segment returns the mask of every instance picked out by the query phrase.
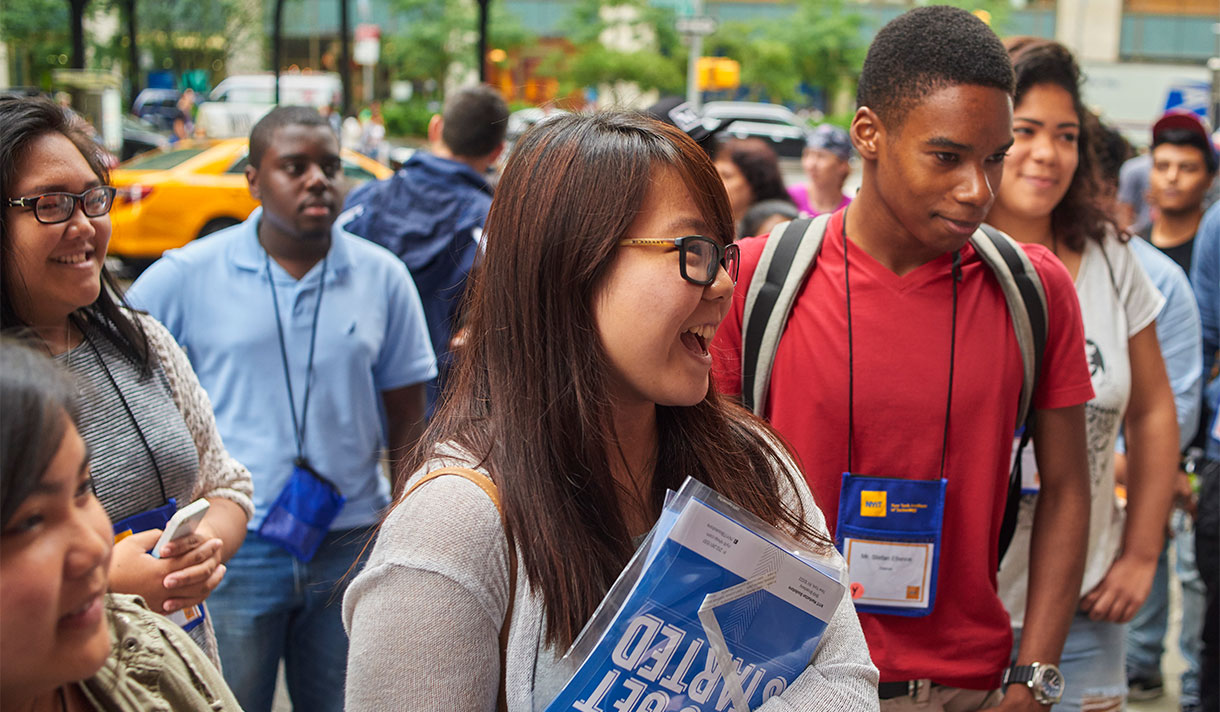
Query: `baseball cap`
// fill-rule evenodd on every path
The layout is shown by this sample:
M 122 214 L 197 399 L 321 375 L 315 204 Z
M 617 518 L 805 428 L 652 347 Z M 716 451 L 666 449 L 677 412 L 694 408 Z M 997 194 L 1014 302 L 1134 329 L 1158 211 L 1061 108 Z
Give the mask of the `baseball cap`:
M 1209 131 L 1203 119 L 1193 112 L 1177 110 L 1165 113 L 1152 127 L 1152 144 L 1153 148 L 1164 142 L 1164 133 L 1175 130 L 1189 133 L 1192 139 L 1189 143 L 1203 150 L 1206 164 L 1209 171 L 1213 172 L 1217 171 L 1218 161 L 1216 149 L 1211 139 Z
M 834 154 L 843 161 L 849 161 L 853 152 L 853 147 L 848 133 L 841 128 L 830 124 L 822 124 L 807 134 L 806 147 L 810 149 L 825 150 Z

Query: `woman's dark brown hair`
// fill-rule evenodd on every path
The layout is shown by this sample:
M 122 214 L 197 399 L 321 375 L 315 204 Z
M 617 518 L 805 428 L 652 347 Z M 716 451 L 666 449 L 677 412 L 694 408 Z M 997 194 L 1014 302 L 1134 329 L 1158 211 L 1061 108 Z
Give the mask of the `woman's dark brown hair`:
M 1071 96 L 1080 127 L 1077 139 L 1078 164 L 1068 191 L 1052 211 L 1052 234 L 1074 252 L 1083 252 L 1087 239 L 1102 241 L 1107 233 L 1125 240 L 1126 236 L 1103 207 L 1103 192 L 1099 177 L 1093 137 L 1095 125 L 1088 120 L 1089 113 L 1084 106 L 1080 94 L 1081 72 L 1070 51 L 1058 42 L 1030 37 L 1012 37 L 1003 42 L 1012 59 L 1016 82 L 1014 107 L 1018 107 L 1027 92 L 1035 86 L 1049 84 L 1062 88 Z
M 792 199 L 785 188 L 776 152 L 765 142 L 757 138 L 727 138 L 718 144 L 714 155 L 716 160 L 725 159 L 732 161 L 741 172 L 746 181 L 750 185 L 753 195 L 752 204 L 767 200 L 779 200 L 792 203 Z
M 3 273 L 0 283 L 0 331 L 29 335 L 28 326 L 12 308 L 13 289 L 28 289 L 22 274 L 12 272 L 5 266 L 12 263 L 8 216 L 7 199 L 21 197 L 12 194 L 18 168 L 35 139 L 50 133 L 59 133 L 71 141 L 103 185 L 110 183 L 101 147 L 87 135 L 81 119 L 44 97 L 1 96 L 0 101 L 0 263 Z M 115 279 L 104 265 L 101 270 L 101 291 L 93 303 L 70 314 L 69 319 L 82 333 L 98 335 L 110 341 L 146 374 L 151 373 L 150 352 L 146 336 L 138 321 L 129 316 L 130 310 Z
M 458 353 L 449 387 L 423 441 L 424 459 L 444 442 L 460 446 L 488 469 L 499 488 L 509 533 L 520 548 L 525 573 L 546 606 L 547 641 L 565 649 L 585 624 L 635 549 L 620 502 L 630 499 L 618 490 L 609 463 L 618 456 L 608 385 L 610 368 L 594 320 L 594 299 L 618 249 L 616 245 L 638 213 L 653 179 L 660 175 L 684 181 L 713 238 L 727 245 L 733 238 L 733 226 L 723 185 L 707 155 L 684 133 L 640 114 L 607 113 L 563 116 L 532 129 L 519 140 L 501 178 L 486 225 L 486 252 L 470 291 L 466 323 L 469 339 Z M 658 451 L 646 517 L 659 516 L 666 489 L 676 489 L 691 475 L 768 521 L 819 545 L 826 545 L 805 522 L 804 511 L 785 508 L 780 496 L 793 476 L 766 438 L 770 428 L 709 388 L 705 399 L 692 407 L 657 407 Z

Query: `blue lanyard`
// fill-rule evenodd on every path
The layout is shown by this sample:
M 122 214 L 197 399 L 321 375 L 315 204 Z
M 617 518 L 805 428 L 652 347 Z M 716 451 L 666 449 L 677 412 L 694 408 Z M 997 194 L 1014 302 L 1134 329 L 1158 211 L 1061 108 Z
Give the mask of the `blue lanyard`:
M 949 380 L 945 411 L 944 426 L 940 464 L 940 478 L 944 479 L 946 462 L 954 371 L 958 298 L 958 284 L 961 280 L 961 251 L 954 251 L 952 270 L 952 312 L 949 369 Z M 848 263 L 848 250 L 846 229 L 847 211 L 844 211 L 842 241 L 844 261 L 844 278 L 846 297 L 847 334 L 849 358 L 849 409 L 849 427 L 847 447 L 847 470 L 852 473 L 854 424 L 854 360 L 850 286 Z
M 297 449 L 296 461 L 299 464 L 305 461 L 303 447 L 308 406 L 312 383 L 312 376 L 317 328 L 325 282 L 326 268 L 329 254 L 323 259 L 314 314 L 312 321 L 306 375 L 306 379 L 301 416 L 298 421 L 285 341 L 274 281 L 271 271 L 269 254 L 264 249 L 266 274 L 271 292 L 284 374 L 288 395 Z

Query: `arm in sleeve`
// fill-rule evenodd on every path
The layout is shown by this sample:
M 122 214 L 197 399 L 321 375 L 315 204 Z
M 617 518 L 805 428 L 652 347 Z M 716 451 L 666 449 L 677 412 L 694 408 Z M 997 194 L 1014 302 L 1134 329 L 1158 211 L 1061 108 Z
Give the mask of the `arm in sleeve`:
M 1184 272 L 1167 256 L 1137 237 L 1130 243 L 1152 279 L 1155 287 L 1165 296 L 1165 304 L 1156 317 L 1156 334 L 1174 396 L 1179 434 L 1179 450 L 1185 450 L 1197 429 L 1201 411 L 1203 378 L 1201 333 L 1199 312 L 1191 286 Z M 1116 450 L 1121 453 L 1126 452 L 1124 434 L 1120 432 Z
M 385 338 L 378 358 L 373 370 L 374 380 L 379 391 L 384 392 L 427 381 L 437 375 L 436 359 L 431 344 L 421 302 L 416 287 L 405 266 L 395 256 L 387 267 L 387 282 L 385 293 L 388 300 Z
M 224 446 L 216 426 L 213 411 L 207 394 L 199 382 L 184 352 L 167 329 L 151 316 L 143 315 L 139 318 L 149 338 L 150 346 L 164 369 L 174 401 L 192 435 L 199 458 L 199 474 L 193 498 L 207 498 L 220 497 L 232 501 L 244 510 L 248 521 L 253 512 L 251 475 L 245 467 L 230 456 Z
M 1220 343 L 1220 202 L 1208 209 L 1196 237 L 1192 265 L 1191 280 L 1196 296 L 1201 319 L 1203 350 L 1203 370 L 1205 379 L 1211 372 Z
M 1179 270 L 1174 273 L 1174 283 L 1165 287 L 1166 303 L 1156 321 L 1156 333 L 1174 396 L 1179 432 L 1179 450 L 1184 450 L 1190 442 L 1198 427 L 1202 402 L 1203 371 L 1202 360 L 1202 335 L 1198 308 L 1184 274 Z
M 474 484 L 453 475 L 427 482 L 397 505 L 384 521 L 368 565 L 349 586 L 343 601 L 343 622 L 350 639 L 345 708 L 350 712 L 398 709 L 485 712 L 495 710 L 499 686 L 499 635 L 509 601 L 507 547 L 498 513 L 488 496 Z

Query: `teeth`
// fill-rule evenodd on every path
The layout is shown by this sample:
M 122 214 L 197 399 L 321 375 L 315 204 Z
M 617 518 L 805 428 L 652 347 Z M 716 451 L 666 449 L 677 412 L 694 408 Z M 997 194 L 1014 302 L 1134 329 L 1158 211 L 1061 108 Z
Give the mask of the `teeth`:
M 78 264 L 84 262 L 88 259 L 88 254 L 83 252 L 77 254 L 51 258 L 55 262 L 63 264 Z
M 710 342 L 714 335 L 715 331 L 715 327 L 710 325 L 702 325 L 700 326 L 690 327 L 687 331 L 694 334 L 702 339 L 705 343 Z

